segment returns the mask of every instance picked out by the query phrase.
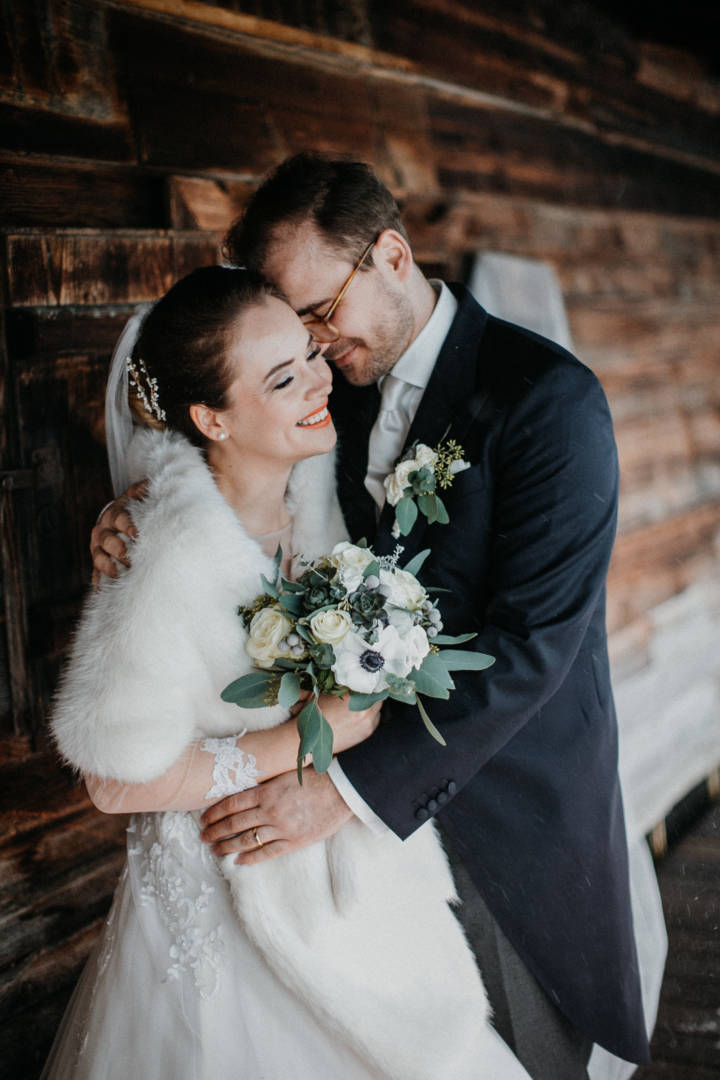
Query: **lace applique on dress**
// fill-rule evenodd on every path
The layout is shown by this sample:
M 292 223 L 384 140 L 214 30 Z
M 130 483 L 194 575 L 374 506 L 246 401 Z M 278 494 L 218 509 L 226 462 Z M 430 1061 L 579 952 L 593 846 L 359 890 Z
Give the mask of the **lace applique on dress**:
M 222 926 L 208 924 L 210 901 L 217 887 L 211 882 L 217 875 L 216 864 L 206 845 L 200 841 L 197 823 L 189 812 L 170 811 L 165 813 L 133 815 L 129 831 L 139 841 L 128 845 L 129 858 L 139 856 L 140 903 L 154 903 L 169 935 L 167 978 L 179 981 L 184 974 L 191 976 L 197 991 L 203 999 L 212 996 L 218 988 L 224 949 Z
M 224 738 L 205 738 L 202 743 L 202 749 L 215 755 L 215 762 L 213 768 L 213 786 L 203 797 L 207 800 L 216 800 L 256 786 L 258 778 L 262 775 L 256 768 L 256 758 L 253 754 L 246 755 L 237 744 L 237 739 L 242 736 L 231 736 Z

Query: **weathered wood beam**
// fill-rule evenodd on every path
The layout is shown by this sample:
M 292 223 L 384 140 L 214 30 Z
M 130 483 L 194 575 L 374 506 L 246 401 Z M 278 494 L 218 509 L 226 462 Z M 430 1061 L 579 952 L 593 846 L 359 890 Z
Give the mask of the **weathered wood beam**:
M 91 24 L 98 41 L 85 43 L 80 0 L 69 0 L 70 18 L 61 18 L 48 0 L 49 51 L 34 94 L 25 87 L 23 58 L 37 29 L 25 24 L 14 45 L 19 67 L 0 107 L 5 113 L 8 148 L 91 159 L 150 162 L 161 168 L 259 176 L 289 152 L 308 145 L 334 152 L 351 152 L 374 162 L 396 190 L 425 191 L 446 182 L 452 188 L 515 192 L 591 205 L 596 200 L 669 212 L 714 213 L 717 205 L 708 182 L 720 172 L 715 147 L 720 136 L 719 112 L 700 101 L 684 102 L 637 83 L 629 53 L 619 62 L 600 48 L 588 58 L 573 37 L 555 42 L 513 18 L 479 15 L 466 5 L 431 2 L 421 13 L 426 24 L 421 33 L 400 5 L 377 23 L 375 35 L 395 34 L 396 54 L 363 53 L 366 63 L 348 57 L 365 47 L 287 27 L 204 3 L 177 4 L 168 0 L 136 0 L 98 5 Z M 56 82 L 54 65 L 61 46 L 74 58 L 73 74 Z M 425 43 L 432 52 L 409 65 L 395 62 L 403 49 L 411 55 Z M 174 138 L 173 109 L 186 114 L 187 125 Z M 107 38 L 112 64 L 98 52 Z M 85 62 L 90 70 L 86 85 L 78 74 Z M 100 79 L 102 62 L 113 74 Z M 457 67 L 464 55 L 472 70 Z M 456 153 L 465 144 L 464 164 Z M 447 112 L 457 114 L 448 127 Z
M 255 188 L 255 184 L 239 181 L 232 182 L 217 181 L 209 178 L 185 176 L 170 176 L 168 182 L 168 196 L 170 224 L 174 229 L 183 230 L 196 229 L 224 234 L 230 224 L 239 214 Z
M 617 24 L 587 8 L 584 20 L 558 18 L 557 5 L 545 14 L 554 22 L 542 32 L 528 20 L 499 7 L 495 14 L 468 4 L 435 0 L 399 2 L 369 15 L 370 34 L 379 51 L 340 38 L 233 12 L 210 3 L 174 3 L 170 0 L 118 0 L 113 6 L 158 15 L 170 24 L 176 18 L 197 30 L 221 27 L 241 45 L 275 50 L 282 59 L 295 58 L 316 66 L 337 57 L 367 65 L 373 76 L 386 83 L 386 93 L 393 94 L 392 85 L 401 83 L 465 96 L 472 105 L 510 110 L 589 132 L 602 139 L 619 140 L 646 152 L 665 154 L 712 168 L 720 129 L 720 95 L 708 73 L 705 93 L 689 102 L 667 95 L 658 86 L 637 78 L 639 45 L 622 32 Z M 307 11 L 303 19 L 322 23 L 325 15 Z
M 32 232 L 14 232 L 7 235 L 8 255 L 9 304 L 13 306 L 51 306 L 117 304 L 135 304 L 155 299 L 164 293 L 176 279 L 195 267 L 217 262 L 217 237 L 202 232 L 120 231 L 108 233 L 92 230 L 65 230 L 54 233 Z
M 4 238 L 0 238 L 0 415 L 4 418 L 0 437 L 0 469 L 5 475 L 0 481 L 0 566 L 2 574 L 4 651 L 7 661 L 7 677 L 9 688 L 10 716 L 2 717 L 0 730 L 18 735 L 28 732 L 31 724 L 30 709 L 31 688 L 27 658 L 28 638 L 28 604 L 24 564 L 20 557 L 20 547 L 15 504 L 18 488 L 12 477 L 21 467 L 16 392 L 12 359 L 8 350 L 5 329 L 5 315 L 8 304 L 7 245 Z
M 372 48 L 328 33 L 314 32 L 291 24 L 292 12 L 283 13 L 284 22 L 244 13 L 201 0 L 102 0 L 106 6 L 122 9 L 130 9 L 213 31 L 222 31 L 224 39 L 229 34 L 258 39 L 262 43 L 271 43 L 289 47 L 294 50 L 303 49 L 315 54 L 320 53 L 342 58 L 355 64 L 375 68 L 382 67 L 399 71 L 416 71 L 416 64 L 401 55 Z M 318 10 L 312 14 L 317 19 Z
M 69 162 L 50 158 L 30 160 L 24 156 L 1 154 L 0 159 L 0 227 L 29 227 L 160 228 L 168 225 L 165 201 L 165 176 L 136 167 L 102 165 L 95 162 Z
M 0 48 L 7 62 L 0 67 L 0 128 L 3 148 L 23 153 L 36 152 L 108 161 L 131 161 L 135 155 L 125 106 L 114 91 L 112 62 L 107 53 L 105 25 L 106 14 L 101 6 L 78 0 L 45 0 L 38 4 L 14 4 L 0 24 Z

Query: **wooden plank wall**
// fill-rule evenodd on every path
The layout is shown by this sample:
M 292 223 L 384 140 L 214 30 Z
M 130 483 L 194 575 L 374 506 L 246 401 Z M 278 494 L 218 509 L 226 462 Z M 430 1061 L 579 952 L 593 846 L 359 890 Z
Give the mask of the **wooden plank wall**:
M 560 275 L 578 354 L 597 371 L 607 388 L 616 420 L 623 470 L 621 529 L 611 575 L 609 615 L 619 695 L 630 745 L 664 747 L 674 714 L 717 718 L 720 667 L 708 640 L 720 621 L 720 388 L 717 341 L 720 337 L 720 90 L 701 58 L 638 40 L 590 5 L 461 0 L 354 0 L 350 3 L 200 0 L 1 0 L 0 14 L 0 238 L 4 267 L 0 282 L 0 387 L 5 421 L 0 436 L 0 540 L 3 555 L 0 651 L 0 814 L 0 1032 L 6 1076 L 35 1076 L 64 1002 L 106 911 L 121 859 L 124 823 L 98 815 L 53 757 L 44 734 L 51 694 L 89 573 L 87 542 L 91 522 L 110 491 L 103 450 L 102 393 L 111 345 L 133 305 L 159 295 L 179 273 L 215 259 L 219 238 L 263 173 L 289 153 L 308 147 L 360 156 L 373 163 L 402 201 L 421 264 L 451 279 L 464 275 L 470 255 L 488 249 L 546 258 Z M 642 807 L 662 805 L 649 777 L 632 778 L 648 788 Z

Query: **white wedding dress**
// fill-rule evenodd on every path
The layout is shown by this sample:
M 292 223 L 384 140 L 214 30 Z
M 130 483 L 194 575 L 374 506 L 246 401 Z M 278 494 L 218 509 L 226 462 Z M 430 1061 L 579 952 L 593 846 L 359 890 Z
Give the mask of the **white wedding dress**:
M 311 1011 L 276 978 L 238 925 L 227 884 L 207 846 L 198 841 L 198 826 L 190 813 L 134 814 L 129 829 L 128 858 L 103 935 L 78 984 L 44 1075 L 65 1080 L 181 1080 L 288 1080 L 292 1077 L 332 1077 L 365 1080 L 373 1076 L 355 1055 L 321 1028 Z
M 207 846 L 199 841 L 195 815 L 187 812 L 133 815 L 128 832 L 128 859 L 103 933 L 76 988 L 42 1077 L 48 1080 L 315 1080 L 376 1080 L 387 1075 L 368 1066 L 294 994 L 277 977 L 243 931 L 234 912 L 229 888 Z M 526 1072 L 499 1037 L 487 1026 L 476 1071 L 464 1073 L 462 1080 L 529 1080 Z M 432 1022 L 423 1034 L 433 1057 Z M 431 1023 L 433 987 L 428 986 L 428 1019 Z M 397 1080 L 414 1080 L 413 1073 L 396 1074 Z M 354 1006 L 362 1013 L 363 997 L 359 994 Z M 437 957 L 441 966 L 449 958 Z

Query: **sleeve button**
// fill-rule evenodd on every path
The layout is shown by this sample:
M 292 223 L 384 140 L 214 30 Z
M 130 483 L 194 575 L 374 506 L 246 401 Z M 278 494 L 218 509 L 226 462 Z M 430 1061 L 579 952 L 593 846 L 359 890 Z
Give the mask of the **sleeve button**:
M 427 820 L 430 815 L 428 809 L 425 807 L 420 807 L 415 813 L 416 820 L 423 822 Z
M 427 804 L 427 808 L 430 813 L 433 813 L 438 810 L 439 804 L 437 800 L 433 798 L 429 800 Z

